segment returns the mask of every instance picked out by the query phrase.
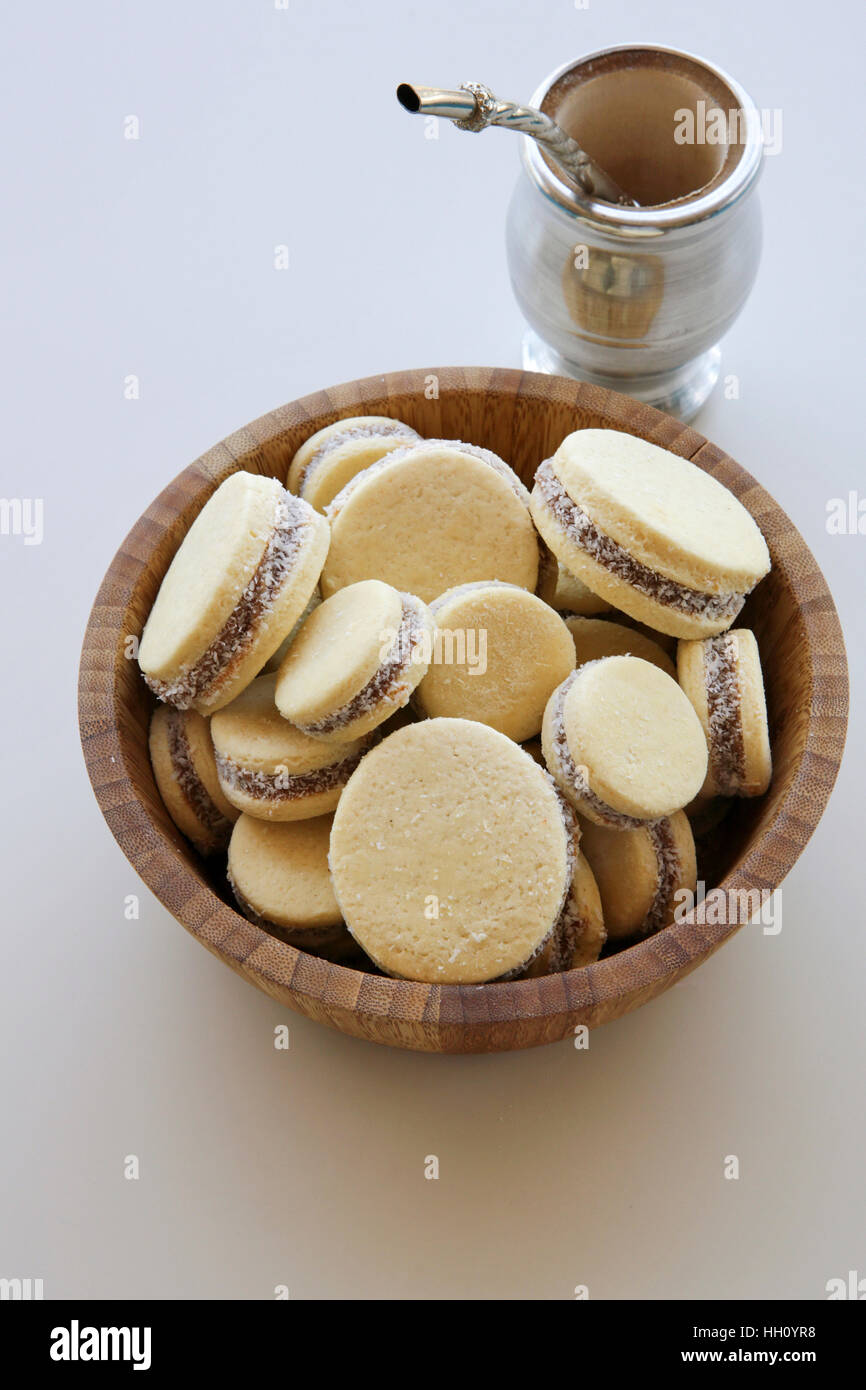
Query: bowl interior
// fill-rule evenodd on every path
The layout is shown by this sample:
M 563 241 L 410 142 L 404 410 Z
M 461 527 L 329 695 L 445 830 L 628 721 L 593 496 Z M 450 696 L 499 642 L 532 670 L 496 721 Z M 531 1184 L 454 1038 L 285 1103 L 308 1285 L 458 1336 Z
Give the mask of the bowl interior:
M 729 486 L 758 520 L 770 548 L 774 568 L 749 599 L 739 622 L 755 630 L 764 667 L 774 767 L 772 787 L 762 799 L 736 801 L 713 835 L 699 840 L 699 877 L 711 885 L 775 888 L 805 844 L 833 783 L 844 736 L 847 683 L 841 634 L 822 576 L 797 532 L 769 495 L 729 457 L 682 423 L 622 396 L 574 382 L 504 370 L 454 368 L 397 374 L 349 384 L 276 410 L 217 445 L 170 484 L 139 521 L 119 551 L 97 599 L 82 659 L 80 724 L 93 783 L 110 826 L 137 868 L 180 920 L 235 967 L 261 947 L 263 934 L 235 911 L 221 860 L 205 862 L 177 831 L 163 807 L 150 768 L 146 738 L 153 700 L 130 656 L 172 556 L 207 497 L 230 472 L 240 468 L 285 479 L 292 454 L 311 433 L 338 418 L 356 414 L 383 414 L 400 418 L 426 436 L 470 441 L 498 452 L 530 486 L 535 469 L 573 429 L 588 427 L 624 429 L 690 458 Z M 653 961 L 654 978 L 682 973 L 735 929 L 699 930 L 686 921 L 570 976 L 588 976 L 594 997 L 620 992 L 615 963 Z M 510 1013 L 532 1006 L 554 986 L 545 981 L 483 986 L 481 992 L 504 991 Z M 820 700 L 837 715 L 829 733 L 816 732 L 816 672 L 823 659 L 825 668 Z M 270 937 L 268 955 L 290 980 L 300 952 Z M 103 738 L 120 752 L 109 774 L 96 772 L 97 753 L 88 754 L 88 741 Z M 830 755 L 823 772 L 805 756 L 822 736 Z M 315 980 L 360 974 L 316 960 Z M 218 938 L 198 928 L 216 906 L 220 899 Z M 464 995 L 458 1016 L 464 1017 L 466 993 L 460 986 L 435 987 L 438 996 Z M 159 873 L 172 873 L 172 894 L 161 894 Z M 375 983 L 400 995 L 402 982 L 379 980 Z M 183 901 L 178 902 L 177 863 L 182 863 Z M 136 828 L 130 829 L 128 804 L 136 802 Z M 797 810 L 809 812 L 791 823 L 792 798 Z M 171 855 L 161 871 L 152 856 Z

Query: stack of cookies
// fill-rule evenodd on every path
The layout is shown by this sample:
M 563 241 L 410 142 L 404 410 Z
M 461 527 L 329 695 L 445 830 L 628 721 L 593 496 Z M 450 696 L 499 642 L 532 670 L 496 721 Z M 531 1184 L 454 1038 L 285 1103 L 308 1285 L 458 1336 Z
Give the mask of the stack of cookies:
M 504 460 L 474 443 L 424 439 L 399 419 L 364 417 L 338 421 L 306 440 L 291 462 L 286 481 L 236 472 L 216 490 L 191 527 L 166 574 L 141 637 L 138 661 L 158 701 L 149 733 L 154 774 L 169 816 L 201 854 L 227 854 L 227 882 L 247 917 L 301 949 L 347 964 L 424 982 L 475 984 L 576 969 L 670 924 L 684 891 L 694 892 L 698 878 L 693 827 L 712 828 L 734 797 L 762 795 L 771 781 L 771 759 L 760 658 L 753 633 L 734 626 L 747 595 L 771 567 L 766 544 L 752 517 L 731 493 L 696 466 L 654 445 L 613 430 L 579 429 L 538 467 L 531 495 Z

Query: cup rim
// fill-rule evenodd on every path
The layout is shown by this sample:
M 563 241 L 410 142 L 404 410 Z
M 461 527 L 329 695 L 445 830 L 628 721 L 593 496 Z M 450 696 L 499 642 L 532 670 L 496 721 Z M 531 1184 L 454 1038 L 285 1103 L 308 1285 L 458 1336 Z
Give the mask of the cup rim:
M 532 96 L 530 105 L 539 109 L 552 88 L 573 69 L 617 53 L 639 52 L 670 55 L 696 64 L 729 89 L 744 115 L 745 135 L 741 157 L 727 176 L 699 197 L 670 206 L 632 208 L 618 206 L 577 194 L 544 158 L 540 147 L 530 136 L 522 135 L 521 159 L 524 169 L 541 192 L 565 212 L 593 222 L 603 229 L 633 236 L 653 236 L 675 228 L 688 227 L 718 214 L 734 205 L 753 185 L 762 168 L 763 142 L 760 112 L 746 90 L 723 69 L 697 54 L 670 46 L 640 43 L 628 43 L 599 49 L 562 64 L 544 79 Z

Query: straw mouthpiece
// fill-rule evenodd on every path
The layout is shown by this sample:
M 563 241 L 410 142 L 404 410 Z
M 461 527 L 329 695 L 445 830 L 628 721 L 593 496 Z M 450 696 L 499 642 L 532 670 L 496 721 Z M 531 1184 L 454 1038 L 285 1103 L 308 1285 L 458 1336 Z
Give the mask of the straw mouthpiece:
M 415 89 L 410 84 L 404 83 L 400 83 L 396 90 L 397 99 L 404 108 L 413 113 L 418 113 L 421 104 L 420 99 Z

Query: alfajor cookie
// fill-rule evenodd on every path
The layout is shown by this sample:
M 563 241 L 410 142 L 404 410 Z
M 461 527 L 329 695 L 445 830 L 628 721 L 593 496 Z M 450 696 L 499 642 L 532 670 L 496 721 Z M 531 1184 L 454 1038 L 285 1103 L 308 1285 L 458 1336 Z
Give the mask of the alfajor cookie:
M 364 579 L 379 578 L 428 602 L 454 586 L 476 580 L 498 579 L 534 591 L 538 578 L 539 546 L 528 508 L 529 495 L 514 472 L 491 451 L 462 442 L 433 440 L 395 450 L 356 475 L 331 502 L 326 512 L 331 525 L 331 544 L 321 583 L 324 596 Z
M 335 960 L 351 954 L 354 945 L 344 927 L 332 886 L 327 862 L 332 818 L 328 816 L 285 824 L 268 823 L 242 814 L 233 829 L 228 854 L 228 879 L 242 912 L 252 921 L 267 928 L 297 948 Z
M 325 519 L 271 478 L 237 471 L 222 483 L 195 519 L 165 575 L 140 639 L 139 663 L 147 683 L 160 699 L 179 708 L 193 707 L 206 715 L 225 705 L 253 679 L 294 626 L 315 589 L 328 547 L 329 528 Z
M 393 450 L 409 443 L 419 442 L 422 438 L 414 429 L 394 418 L 378 416 L 362 416 L 340 420 L 318 431 L 302 444 L 294 456 L 289 469 L 287 485 L 290 491 L 300 496 L 318 511 L 322 513 L 333 498 L 355 475 Z
M 416 706 L 429 717 L 456 717 L 480 721 L 519 742 L 539 734 L 545 706 L 552 692 L 574 668 L 574 645 L 564 622 L 553 609 L 525 589 L 492 581 L 480 581 L 450 589 L 430 605 L 436 623 L 431 663 L 415 694 Z
M 599 891 L 607 934 L 612 941 L 651 934 L 674 921 L 675 895 L 680 889 L 696 890 L 697 872 L 694 842 L 688 819 L 682 810 L 634 829 L 624 831 L 601 826 L 581 818 L 581 850 L 591 866 Z
M 594 660 L 613 655 L 632 655 L 652 663 L 671 677 L 676 679 L 676 669 L 673 662 L 657 643 L 640 632 L 611 620 L 586 618 L 577 616 L 565 616 L 565 624 L 573 640 L 578 667 Z
M 410 593 L 402 593 L 380 580 L 365 580 L 338 591 L 311 614 L 292 645 L 278 672 L 275 695 L 278 710 L 302 731 L 315 738 L 345 742 L 370 732 L 405 704 L 427 670 L 432 648 L 433 620 L 426 605 Z
M 335 809 L 343 788 L 369 746 L 369 740 L 362 738 L 340 742 L 312 738 L 294 726 L 279 713 L 275 703 L 276 675 L 260 676 L 230 704 L 212 716 L 211 729 L 219 784 L 225 799 L 238 809 L 256 818 L 278 821 L 313 819 Z
M 163 705 L 154 709 L 149 732 L 149 752 L 155 779 L 164 804 L 177 828 L 205 855 L 225 850 L 238 813 L 224 796 L 220 788 L 208 720 L 193 710 L 182 711 Z
M 537 589 L 538 596 L 559 612 L 570 613 L 587 617 L 611 611 L 611 604 L 588 588 L 584 582 L 568 572 L 561 563 L 554 558 L 551 565 L 544 566 Z
M 678 648 L 677 663 L 680 684 L 695 709 L 706 736 L 709 757 L 707 776 L 701 791 L 701 797 L 760 796 L 768 789 L 772 774 L 772 763 L 763 679 L 757 642 L 751 630 L 740 628 L 700 641 L 680 641 Z
M 599 890 L 589 863 L 585 856 L 578 851 L 566 909 L 562 914 L 558 928 L 526 972 L 528 978 L 579 968 L 597 961 L 606 939 L 603 911 Z
M 646 821 L 670 815 L 690 802 L 703 784 L 707 766 L 707 747 L 699 719 L 676 682 L 656 666 L 635 656 L 612 656 L 583 664 L 552 694 L 544 714 L 542 744 L 547 767 L 567 799 L 582 815 L 597 823 L 622 830 L 638 828 Z
M 503 735 L 477 722 L 443 718 L 426 720 L 392 734 L 365 757 L 343 793 L 332 827 L 330 862 L 336 896 L 348 928 L 365 952 L 389 975 L 431 983 L 477 983 L 513 976 L 527 969 L 557 928 L 567 905 L 574 872 L 576 824 L 551 780 L 523 749 Z
M 532 496 L 532 514 L 541 536 L 568 570 L 617 608 L 656 629 L 685 639 L 714 635 L 730 627 L 742 607 L 746 596 L 771 567 L 766 543 L 754 519 L 728 489 L 696 465 L 657 446 L 619 431 L 587 429 L 572 433 L 537 471 Z

